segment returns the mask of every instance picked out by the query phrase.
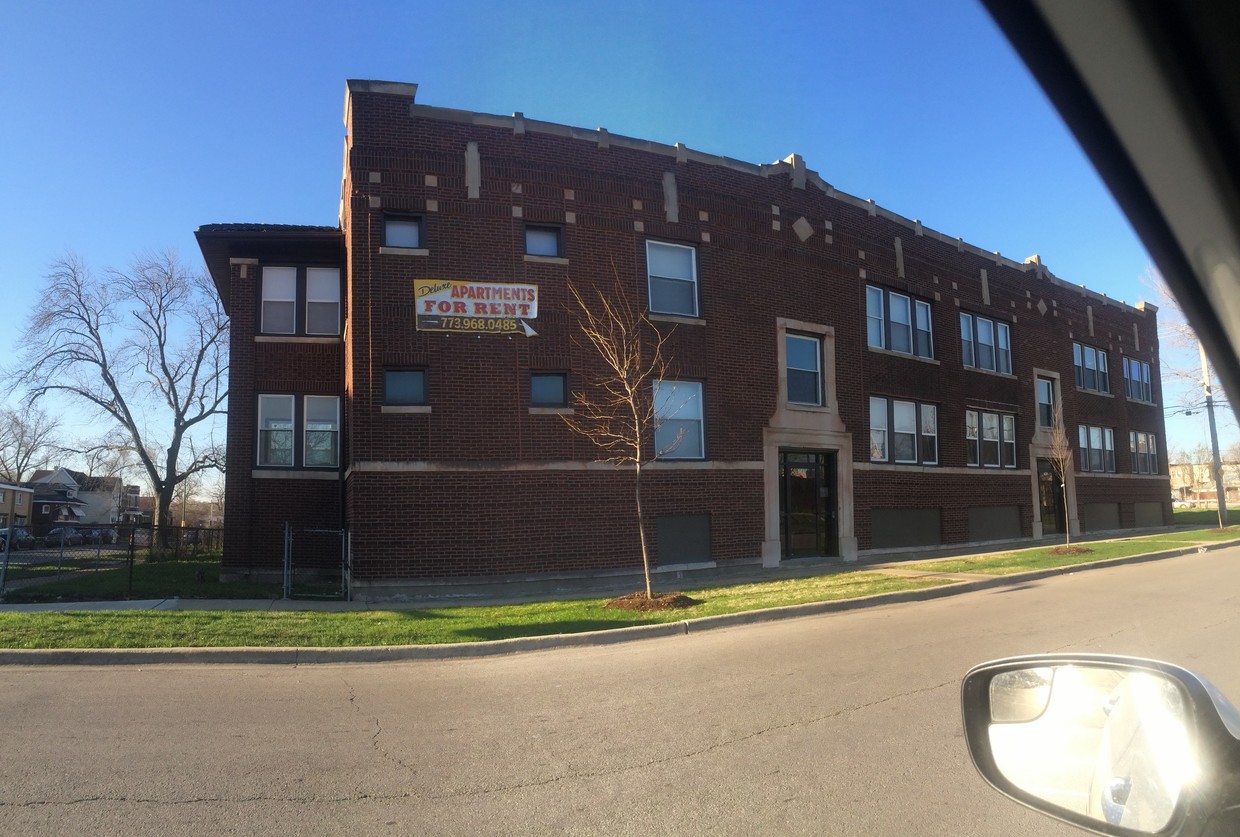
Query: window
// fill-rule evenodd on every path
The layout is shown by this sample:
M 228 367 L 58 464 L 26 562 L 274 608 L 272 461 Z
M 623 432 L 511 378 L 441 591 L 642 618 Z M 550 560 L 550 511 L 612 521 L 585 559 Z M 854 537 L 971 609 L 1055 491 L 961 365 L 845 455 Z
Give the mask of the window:
M 340 274 L 337 268 L 307 268 L 306 321 L 306 334 L 325 335 L 338 335 L 340 331 Z
M 302 267 L 266 266 L 262 268 L 260 332 L 264 334 L 327 336 L 335 336 L 341 334 L 341 288 L 339 267 Z M 304 312 L 299 323 L 297 314 L 299 299 L 303 304 Z
M 393 247 L 417 249 L 422 247 L 422 222 L 419 217 L 385 216 L 384 221 L 384 228 L 383 245 L 387 247 Z
M 1096 472 L 1116 472 L 1116 466 L 1113 429 L 1081 425 L 1078 429 L 1078 435 L 1081 458 L 1081 470 Z
M 1073 347 L 1074 370 L 1076 386 L 1082 389 L 1101 392 L 1110 392 L 1106 351 L 1074 342 Z
M 693 317 L 698 316 L 698 304 L 696 262 L 696 250 L 692 247 L 654 241 L 646 241 L 648 275 L 649 307 L 651 312 L 681 315 Z
M 262 273 L 262 312 L 261 331 L 265 333 L 284 334 L 295 334 L 295 324 L 297 272 L 294 267 L 264 267 Z
M 871 461 L 887 461 L 888 457 L 887 435 L 888 421 L 887 400 L 883 398 L 870 397 Z
M 293 466 L 293 416 L 294 398 L 290 395 L 260 395 L 259 400 L 259 441 L 258 464 L 264 466 Z
M 530 372 L 530 404 L 534 407 L 562 407 L 567 406 L 568 391 L 567 382 L 567 375 L 564 373 Z
M 930 303 L 913 299 L 906 295 L 867 285 L 866 295 L 867 346 L 933 359 L 933 339 Z
M 336 467 L 339 462 L 339 398 L 334 396 L 305 396 L 305 431 L 303 460 L 306 467 Z
M 428 403 L 426 388 L 426 370 L 384 370 L 384 404 L 405 406 L 412 405 L 424 405 Z
M 1152 403 L 1153 401 L 1149 363 L 1125 357 L 1122 359 L 1125 382 L 1125 391 L 1127 398 Z
M 562 257 L 561 244 L 561 231 L 558 227 L 550 226 L 526 226 L 525 231 L 525 251 L 527 255 L 547 257 Z
M 871 396 L 870 401 L 871 461 L 892 461 L 898 464 L 938 464 L 937 450 L 937 406 Z M 890 451 L 888 447 L 888 432 L 890 428 Z
M 1055 383 L 1053 379 L 1038 377 L 1036 381 L 1036 395 L 1039 426 L 1043 428 L 1055 428 Z
M 1015 419 L 1014 415 L 972 410 L 965 410 L 966 462 L 970 466 L 1015 468 L 1017 452 Z
M 1155 434 L 1137 431 L 1130 431 L 1130 440 L 1131 473 L 1158 474 L 1157 450 Z
M 654 436 L 656 458 L 664 459 L 703 459 L 704 454 L 702 391 L 703 385 L 698 382 L 665 380 L 655 382 L 653 395 L 656 424 Z
M 788 334 L 785 337 L 785 359 L 786 365 L 787 399 L 790 403 L 819 406 L 823 405 L 822 368 L 822 342 L 820 338 L 802 335 Z
M 25 501 L 25 497 L 23 493 L 19 492 L 15 497 L 15 505 L 19 507 L 24 506 Z
M 962 312 L 960 316 L 960 323 L 962 354 L 962 362 L 965 366 L 1012 375 L 1010 325 L 990 319 Z

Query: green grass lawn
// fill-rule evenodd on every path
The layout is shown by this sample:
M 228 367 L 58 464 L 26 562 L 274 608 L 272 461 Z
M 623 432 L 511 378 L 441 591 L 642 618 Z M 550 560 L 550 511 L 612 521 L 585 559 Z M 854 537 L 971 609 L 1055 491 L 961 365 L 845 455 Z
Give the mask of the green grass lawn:
M 1075 565 L 1116 558 L 1187 547 L 1240 538 L 1240 525 L 1222 530 L 1198 529 L 1120 540 L 1079 542 L 1072 545 L 1087 548 L 1089 552 L 1076 555 L 1054 555 L 1055 547 L 1042 547 L 1003 553 L 995 553 L 919 563 L 915 568 L 931 572 L 1006 575 L 1021 572 Z
M 461 607 L 400 611 L 135 611 L 0 613 L 0 648 L 134 648 L 157 647 L 317 647 L 372 646 L 465 642 L 588 631 L 659 623 L 794 604 L 853 598 L 903 590 L 920 589 L 951 583 L 944 579 L 912 579 L 859 571 L 835 573 L 819 577 L 685 591 L 703 603 L 686 609 L 645 613 L 605 608 L 603 599 L 482 607 Z
M 947 574 L 939 578 L 913 578 L 863 570 L 829 572 L 820 576 L 684 591 L 702 604 L 683 609 L 645 613 L 605 608 L 603 599 L 476 607 L 331 612 L 309 611 L 136 611 L 0 613 L 0 648 L 131 648 L 154 647 L 326 647 L 449 643 L 580 632 L 666 622 L 812 602 L 839 600 L 953 584 L 952 574 L 1006 575 L 1240 538 L 1240 525 L 1224 529 L 1196 528 L 1120 540 L 1081 542 L 1090 551 L 1079 555 L 1054 555 L 1052 546 L 910 564 L 904 568 Z M 218 581 L 218 562 L 185 560 L 135 564 L 132 598 L 277 598 L 279 585 Z M 91 572 L 9 593 L 5 601 L 70 601 L 124 599 L 129 583 L 127 568 Z
M 1211 509 L 1173 509 L 1173 522 L 1178 525 L 1187 525 L 1217 527 L 1219 518 L 1217 510 Z M 1228 522 L 1231 524 L 1240 521 L 1240 513 L 1236 510 L 1229 510 Z

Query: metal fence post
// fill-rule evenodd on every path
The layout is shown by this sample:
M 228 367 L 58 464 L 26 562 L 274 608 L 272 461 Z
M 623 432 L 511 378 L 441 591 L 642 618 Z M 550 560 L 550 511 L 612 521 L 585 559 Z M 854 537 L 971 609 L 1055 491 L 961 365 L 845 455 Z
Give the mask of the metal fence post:
M 14 531 L 14 526 L 10 524 L 6 534 L 2 566 L 0 564 L 0 597 L 5 591 L 5 586 L 6 582 Z
M 283 597 L 286 601 L 291 598 L 292 586 L 292 536 L 290 523 L 286 521 L 284 525 L 284 568 L 283 591 Z
M 131 526 L 128 541 L 128 553 L 127 562 L 128 566 L 127 599 L 132 599 L 133 577 L 135 558 L 135 547 L 136 527 Z

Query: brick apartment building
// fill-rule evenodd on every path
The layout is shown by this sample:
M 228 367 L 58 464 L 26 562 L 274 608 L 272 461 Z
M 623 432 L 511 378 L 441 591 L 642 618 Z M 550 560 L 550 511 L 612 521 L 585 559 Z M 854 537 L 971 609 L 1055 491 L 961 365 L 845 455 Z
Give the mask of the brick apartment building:
M 232 320 L 225 561 L 237 573 L 279 571 L 286 521 L 296 530 L 347 528 L 354 586 L 382 587 L 439 578 L 632 569 L 640 566 L 629 473 L 597 462 L 598 450 L 562 422 L 572 391 L 590 388 L 599 361 L 573 340 L 577 325 L 567 286 L 613 293 L 618 284 L 666 331 L 675 377 L 659 388 L 666 433 L 683 433 L 679 444 L 645 473 L 645 496 L 660 569 L 831 554 L 851 558 L 869 549 L 983 541 L 1163 524 L 1170 512 L 1154 305 L 1128 305 L 1055 278 L 1037 258 L 1016 262 L 834 189 L 796 155 L 762 166 L 597 130 L 416 104 L 413 84 L 350 80 L 345 99 L 346 148 L 338 227 L 212 223 L 196 231 L 204 257 Z M 1069 520 L 1047 460 L 1056 405 L 1060 405 L 1077 460 L 1067 485 Z

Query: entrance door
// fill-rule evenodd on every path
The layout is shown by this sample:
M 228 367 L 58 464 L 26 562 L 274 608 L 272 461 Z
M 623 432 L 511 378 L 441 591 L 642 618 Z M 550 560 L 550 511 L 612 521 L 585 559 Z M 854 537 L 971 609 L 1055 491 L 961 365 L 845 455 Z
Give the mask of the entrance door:
M 779 455 L 780 503 L 780 521 L 782 557 L 838 555 L 838 529 L 837 525 L 838 503 L 836 495 L 836 452 L 805 452 L 781 451 Z
M 1062 484 L 1049 460 L 1039 459 L 1037 465 L 1040 508 L 1043 534 L 1061 533 L 1065 532 L 1064 521 L 1064 497 Z

